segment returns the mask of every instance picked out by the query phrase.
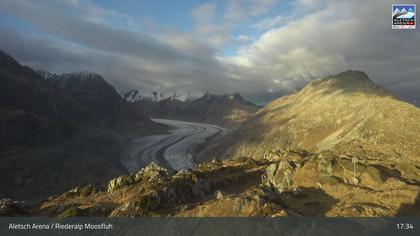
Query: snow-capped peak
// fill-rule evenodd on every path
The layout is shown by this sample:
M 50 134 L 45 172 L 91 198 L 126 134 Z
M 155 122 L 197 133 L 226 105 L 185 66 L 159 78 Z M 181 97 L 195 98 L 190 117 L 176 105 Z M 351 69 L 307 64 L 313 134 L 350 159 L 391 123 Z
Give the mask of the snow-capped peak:
M 147 93 L 142 93 L 137 90 L 132 89 L 127 92 L 123 92 L 119 95 L 124 99 L 129 102 L 135 102 L 145 100 L 153 101 L 158 102 L 166 100 L 172 100 L 187 101 L 190 97 L 190 93 L 171 93 L 167 94 L 163 92 L 155 91 L 154 91 Z
M 65 79 L 72 77 L 77 77 L 83 80 L 88 79 L 93 79 L 102 77 L 100 75 L 93 72 L 85 71 L 76 71 L 78 72 L 64 73 L 60 76 Z
M 122 93 L 120 94 L 122 97 L 123 98 L 129 102 L 133 102 L 138 101 L 142 99 L 142 97 L 138 90 L 131 90 L 125 93 Z
M 51 79 L 62 79 L 66 80 L 70 78 L 79 78 L 83 80 L 88 79 L 94 79 L 101 78 L 101 76 L 100 75 L 93 72 L 85 71 L 80 71 L 67 73 L 57 74 L 42 70 L 37 70 L 36 72 L 44 78 L 48 80 Z
M 48 80 L 49 79 L 53 78 L 53 77 L 56 75 L 52 73 L 47 71 L 41 70 L 36 70 L 36 72 L 44 78 Z

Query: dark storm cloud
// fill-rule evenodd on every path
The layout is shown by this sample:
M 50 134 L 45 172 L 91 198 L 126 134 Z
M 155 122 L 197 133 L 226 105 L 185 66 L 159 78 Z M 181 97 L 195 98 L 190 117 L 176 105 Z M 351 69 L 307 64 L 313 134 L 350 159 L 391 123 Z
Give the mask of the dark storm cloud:
M 70 70 L 79 69 L 94 62 L 94 53 L 90 52 L 91 56 L 85 51 L 89 49 L 85 49 L 81 50 L 79 47 L 45 38 L 40 38 L 26 35 L 22 35 L 12 30 L 4 28 L 0 28 L 0 42 L 1 48 L 12 55 L 19 60 L 38 68 L 46 67 L 53 71 Z
M 59 8 L 54 4 L 50 5 L 39 4 L 42 1 L 18 1 L 9 4 L 5 3 L 0 5 L 8 13 L 22 18 L 36 25 L 40 30 L 73 42 L 81 44 L 94 49 L 143 57 L 150 61 L 165 62 L 177 60 L 203 60 L 203 57 L 192 57 L 188 54 L 184 54 L 175 48 L 161 42 L 155 38 L 150 37 L 144 34 L 132 31 L 112 27 L 102 22 L 94 22 L 78 17 L 70 15 L 65 9 Z
M 37 69 L 45 69 L 51 72 L 56 73 L 89 70 L 103 74 L 107 80 L 118 87 L 128 88 L 137 86 L 146 89 L 153 89 L 161 84 L 156 81 L 145 78 L 153 75 L 141 66 L 133 65 L 127 62 L 125 58 L 120 56 L 67 43 L 50 39 L 44 38 L 33 37 L 17 33 L 10 29 L 0 28 L 0 34 L 5 36 L 0 38 L 1 49 L 9 53 L 20 61 Z

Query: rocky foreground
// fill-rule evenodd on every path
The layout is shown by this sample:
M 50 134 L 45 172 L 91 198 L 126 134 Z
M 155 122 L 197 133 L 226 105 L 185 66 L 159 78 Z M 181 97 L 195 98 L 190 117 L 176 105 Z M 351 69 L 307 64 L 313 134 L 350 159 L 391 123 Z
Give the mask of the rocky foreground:
M 351 156 L 337 156 L 328 150 L 317 154 L 298 149 L 296 150 L 272 150 L 259 160 L 240 158 L 233 160 L 215 161 L 199 165 L 196 169 L 177 172 L 171 172 L 153 163 L 134 174 L 126 175 L 110 180 L 107 187 L 90 186 L 78 187 L 59 195 L 51 197 L 38 204 L 32 204 L 7 200 L 1 200 L 0 215 L 7 216 L 20 216 L 18 215 L 67 217 L 74 216 L 107 216 L 111 217 L 136 216 L 267 216 L 271 217 L 292 216 L 367 216 L 420 216 L 419 183 L 402 177 L 398 170 L 364 160 L 353 164 Z

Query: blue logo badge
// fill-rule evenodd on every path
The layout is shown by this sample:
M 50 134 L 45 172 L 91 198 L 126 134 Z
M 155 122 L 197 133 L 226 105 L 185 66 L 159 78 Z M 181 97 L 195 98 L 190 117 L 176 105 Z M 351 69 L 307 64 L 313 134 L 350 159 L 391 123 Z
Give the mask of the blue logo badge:
M 392 7 L 392 29 L 415 29 L 416 23 L 416 8 L 415 4 L 393 4 Z

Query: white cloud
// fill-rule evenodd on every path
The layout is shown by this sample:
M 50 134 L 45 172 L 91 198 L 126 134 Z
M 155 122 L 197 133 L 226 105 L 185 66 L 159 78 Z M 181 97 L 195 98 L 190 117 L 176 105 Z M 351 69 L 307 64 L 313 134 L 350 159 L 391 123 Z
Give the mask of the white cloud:
M 389 11 L 392 1 L 378 1 L 361 4 L 353 1 L 341 1 L 328 3 L 318 10 L 301 18 L 297 18 L 278 28 L 271 29 L 265 33 L 254 43 L 239 52 L 238 56 L 230 58 L 230 62 L 239 66 L 239 71 L 243 66 L 250 70 L 257 70 L 261 81 L 263 79 L 273 82 L 273 86 L 278 89 L 296 86 L 315 77 L 319 77 L 340 72 L 347 69 L 357 69 L 366 71 L 374 81 L 391 89 L 396 88 L 395 84 L 399 84 L 410 78 L 418 82 L 411 82 L 413 86 L 420 88 L 420 72 L 408 69 L 417 67 L 420 57 L 419 33 L 414 31 L 395 31 L 391 30 Z M 314 1 L 303 1 L 305 5 L 313 6 Z M 278 81 L 291 82 L 288 87 Z
M 244 41 L 232 35 L 234 30 L 238 27 L 243 27 L 250 23 L 252 18 L 263 15 L 271 11 L 273 6 L 277 3 L 277 0 L 229 0 L 221 2 L 217 5 L 213 3 L 205 3 L 193 9 L 191 12 L 192 17 L 196 24 L 196 32 L 204 39 L 213 46 L 218 47 L 231 43 L 243 43 Z M 216 12 L 216 7 L 220 11 Z
M 274 1 L 268 1 L 262 4 L 258 1 L 248 0 L 241 1 L 231 0 L 216 5 L 212 3 L 199 6 L 191 12 L 197 27 L 195 32 L 163 31 L 158 35 L 147 35 L 118 25 L 131 19 L 121 13 L 101 8 L 85 0 L 67 0 L 60 2 L 49 0 L 39 1 L 18 0 L 0 2 L 0 10 L 25 20 L 36 26 L 39 31 L 54 36 L 50 38 L 20 33 L 0 28 L 0 48 L 16 56 L 24 63 L 58 71 L 86 69 L 98 72 L 120 89 L 141 88 L 148 90 L 159 88 L 174 92 L 189 90 L 194 94 L 207 91 L 221 93 L 238 91 L 251 98 L 273 98 L 280 91 L 290 90 L 304 85 L 313 78 L 336 73 L 349 69 L 365 70 L 374 81 L 411 99 L 420 101 L 420 72 L 417 68 L 420 61 L 420 31 L 391 31 L 390 18 L 391 0 L 376 0 L 362 3 L 358 1 L 304 0 L 296 1 L 296 8 L 287 16 L 279 15 L 264 19 L 256 23 L 248 19 L 254 15 L 263 15 L 269 11 Z M 265 31 L 261 36 L 245 33 L 233 36 L 232 32 L 239 23 Z M 218 50 L 219 46 L 233 42 L 241 46 L 234 57 L 226 57 Z M 235 12 L 227 11 L 229 6 L 238 6 Z M 113 17 L 119 19 L 110 24 L 106 21 Z
M 265 31 L 271 29 L 280 25 L 286 22 L 287 18 L 281 15 L 277 15 L 279 16 L 272 17 L 268 17 L 261 20 L 251 25 L 254 28 L 259 31 Z
M 220 23 L 215 19 L 216 15 L 216 5 L 213 3 L 205 3 L 191 10 L 191 15 L 195 22 L 196 26 L 196 35 L 211 45 L 217 47 L 228 43 L 231 41 L 231 37 L 230 33 L 232 29 L 231 25 L 224 23 Z
M 236 41 L 240 43 L 248 43 L 254 40 L 254 38 L 248 35 L 240 34 L 242 35 L 238 35 L 236 38 Z

